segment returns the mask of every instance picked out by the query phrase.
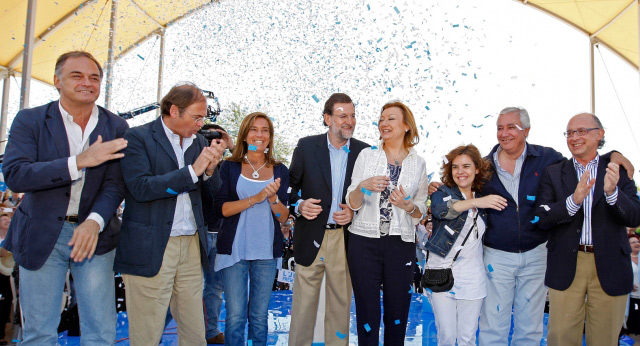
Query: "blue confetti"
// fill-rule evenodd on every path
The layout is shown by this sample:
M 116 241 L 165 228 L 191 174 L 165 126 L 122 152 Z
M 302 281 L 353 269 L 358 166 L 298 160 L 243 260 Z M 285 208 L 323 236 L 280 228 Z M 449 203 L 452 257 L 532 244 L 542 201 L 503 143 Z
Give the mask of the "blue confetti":
M 316 95 L 312 95 L 313 100 L 317 103 L 320 101 L 318 97 Z
M 348 334 L 343 334 L 338 331 L 337 330 L 336 335 L 337 337 L 341 339 L 345 339 L 347 335 Z
M 479 128 L 483 126 L 483 124 L 477 125 L 472 124 L 472 127 L 477 128 Z
M 145 60 L 144 57 L 139 54 L 136 55 L 142 60 Z
M 432 293 L 432 290 L 428 288 L 424 288 L 424 291 L 425 289 L 428 293 Z
M 436 89 L 439 90 L 443 90 L 443 87 L 439 86 L 436 86 Z
M 257 150 L 257 146 L 255 145 L 250 144 L 248 147 L 248 150 L 251 151 L 255 151 Z
M 252 346 L 252 340 L 248 340 L 248 346 Z
M 461 133 L 458 129 L 457 133 L 460 135 L 461 135 Z
M 429 106 L 425 106 L 426 110 L 430 110 Z
M 298 206 L 300 201 L 298 201 L 292 204 L 290 205 L 294 207 L 297 206 Z
M 343 147 L 342 145 L 342 149 L 346 152 L 349 153 L 350 151 L 350 149 L 345 145 Z
M 276 213 L 276 218 L 279 218 L 280 216 L 280 214 L 278 213 Z
M 534 201 L 535 201 L 536 197 L 537 196 L 533 196 L 527 195 L 527 200 Z
M 411 294 L 413 293 L 413 286 L 411 285 L 409 285 L 409 289 L 408 293 Z
M 177 195 L 177 192 L 176 192 L 170 188 L 167 188 L 166 192 L 170 194 Z
M 320 260 L 323 261 L 324 261 L 324 257 L 321 257 Z
M 377 122 L 373 122 L 371 123 L 375 126 L 378 126 L 378 123 Z
M 489 115 L 487 115 L 483 118 L 487 118 L 491 116 L 490 113 Z
M 400 13 L 399 9 L 395 6 L 394 5 L 394 9 L 397 14 L 401 14 Z
M 378 147 L 376 146 L 371 146 L 371 149 L 374 150 L 378 149 Z
M 368 195 L 366 196 L 370 196 L 372 193 L 373 192 L 363 187 L 361 190 L 363 194 Z
M 432 172 L 428 174 L 428 182 L 431 182 L 432 178 L 434 174 L 434 172 Z
M 366 324 L 365 322 L 364 327 L 367 332 L 371 331 L 371 328 L 367 322 Z
M 497 308 L 498 313 L 500 310 L 500 306 L 498 303 Z
M 489 272 L 493 272 L 494 270 L 491 264 L 490 263 L 487 267 Z
M 371 5 L 367 4 L 367 9 L 370 10 L 370 6 Z
M 539 217 L 537 216 L 535 216 L 533 220 L 529 221 L 533 224 L 534 224 L 538 222 L 539 221 Z
M 477 75 L 478 74 L 474 73 L 474 79 L 477 79 Z
M 406 197 L 405 196 L 404 200 L 408 200 L 412 197 L 410 195 Z
M 459 27 L 459 24 L 454 24 L 453 27 L 455 28 Z
M 451 291 L 449 291 L 450 294 L 455 295 L 455 292 Z
M 301 197 L 301 190 L 298 191 L 298 196 Z
M 395 322 L 395 325 L 399 325 L 400 324 L 400 320 L 398 319 L 397 319 L 393 322 Z

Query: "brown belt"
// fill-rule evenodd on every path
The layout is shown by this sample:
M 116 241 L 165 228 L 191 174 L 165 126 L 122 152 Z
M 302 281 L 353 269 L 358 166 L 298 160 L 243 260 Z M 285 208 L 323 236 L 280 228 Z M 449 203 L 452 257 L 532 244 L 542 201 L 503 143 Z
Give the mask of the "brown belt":
M 579 245 L 578 249 L 579 251 L 589 253 L 593 253 L 594 251 L 593 245 Z

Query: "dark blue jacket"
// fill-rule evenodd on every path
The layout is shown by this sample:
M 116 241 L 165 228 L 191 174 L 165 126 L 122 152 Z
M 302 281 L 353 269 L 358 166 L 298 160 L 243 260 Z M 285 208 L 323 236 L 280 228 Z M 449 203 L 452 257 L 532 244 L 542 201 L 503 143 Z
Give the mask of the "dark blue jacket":
M 605 293 L 612 296 L 628 294 L 633 288 L 633 277 L 630 256 L 631 250 L 628 239 L 626 227 L 637 227 L 640 223 L 640 201 L 636 195 L 636 186 L 634 181 L 629 179 L 624 168 L 620 166 L 617 202 L 609 206 L 604 195 L 604 178 L 609 160 L 609 156 L 601 156 L 598 165 L 591 210 L 591 226 L 595 265 L 598 280 Z M 571 216 L 567 213 L 566 200 L 575 190 L 578 180 L 572 160 L 565 160 L 562 162 L 548 167 L 543 174 L 537 204 L 541 206 L 535 209 L 539 219 L 539 228 L 550 231 L 550 238 L 547 245 L 548 251 L 545 285 L 556 290 L 565 290 L 570 287 L 575 277 L 576 271 L 578 252 L 584 217 L 584 210 L 582 206 L 575 215 Z
M 6 183 L 11 190 L 25 193 L 25 197 L 17 209 L 10 225 L 4 247 L 10 251 L 18 264 L 30 270 L 37 270 L 42 266 L 51 253 L 61 232 L 70 200 L 71 180 L 68 167 L 70 152 L 67 135 L 59 108 L 59 103 L 56 101 L 39 107 L 21 110 L 14 119 L 5 153 L 3 170 Z M 99 236 L 95 254 L 100 255 L 113 250 L 117 243 L 120 230 L 119 221 L 114 215 L 123 198 L 124 190 L 120 168 L 120 160 L 110 160 L 98 166 L 87 168 L 78 211 L 79 222 L 83 222 L 91 212 L 97 212 L 104 220 L 106 226 Z M 128 126 L 125 120 L 99 106 L 98 123 L 89 138 L 89 144 L 94 144 L 99 134 L 105 142 L 118 138 L 122 138 Z
M 452 205 L 456 202 L 464 199 L 461 192 L 457 186 L 453 187 L 442 185 L 438 190 L 431 195 L 431 208 L 433 216 L 433 232 L 426 244 L 426 250 L 444 258 L 450 251 L 465 224 L 468 212 L 458 212 L 453 209 Z M 478 209 L 479 213 L 478 217 L 482 219 L 486 225 L 487 213 L 484 209 Z M 444 227 L 446 226 L 451 229 L 454 233 L 452 234 Z M 477 192 L 476 197 L 482 197 Z M 447 201 L 443 200 L 448 197 Z
M 236 231 L 241 212 L 228 217 L 222 217 L 222 205 L 226 202 L 236 201 L 239 200 L 236 188 L 239 177 L 241 173 L 242 165 L 240 162 L 224 161 L 220 168 L 220 176 L 222 184 L 219 195 L 215 196 L 214 205 L 215 212 L 222 218 L 222 222 L 217 239 L 217 250 L 219 254 L 231 254 L 233 242 L 235 238 Z M 289 169 L 283 164 L 274 165 L 274 179 L 280 178 L 280 187 L 277 193 L 280 202 L 286 205 L 289 198 L 287 191 L 289 187 Z M 283 235 L 281 231 L 279 222 L 272 212 L 272 220 L 274 227 L 273 258 L 281 258 L 283 251 Z
M 126 185 L 125 202 L 121 235 L 115 258 L 114 271 L 134 275 L 149 277 L 155 276 L 161 268 L 166 247 L 170 237 L 177 201 L 177 194 L 187 192 L 191 201 L 198 234 L 200 241 L 200 254 L 202 265 L 208 268 L 206 226 L 203 215 L 201 186 L 204 178 L 199 177 L 197 183 L 193 182 L 188 166 L 193 164 L 208 143 L 204 137 L 198 134 L 191 145 L 184 153 L 184 167 L 179 168 L 176 155 L 162 125 L 161 116 L 150 123 L 129 129 L 124 137 L 128 142 L 127 148 L 123 151 L 125 155 L 121 160 L 122 174 Z M 203 183 L 214 184 L 215 175 Z
M 527 151 L 520 175 L 518 195 L 519 203 L 515 202 L 500 180 L 494 164 L 493 156 L 499 146 L 497 144 L 486 158 L 490 161 L 492 175 L 488 183 L 483 186 L 482 195 L 497 194 L 507 199 L 507 207 L 501 211 L 487 208 L 488 223 L 484 238 L 484 245 L 506 252 L 524 252 L 534 248 L 548 240 L 548 232 L 539 229 L 535 223 L 531 223 L 535 216 L 534 214 L 537 203 L 538 188 L 544 169 L 548 166 L 559 162 L 564 159 L 563 155 L 551 148 L 527 143 Z

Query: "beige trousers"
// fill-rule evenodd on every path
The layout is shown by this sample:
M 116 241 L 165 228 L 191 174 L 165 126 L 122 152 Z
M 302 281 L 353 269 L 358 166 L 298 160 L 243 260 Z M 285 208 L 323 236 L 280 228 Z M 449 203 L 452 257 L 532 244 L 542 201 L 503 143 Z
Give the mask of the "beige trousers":
M 583 329 L 586 321 L 586 344 L 595 346 L 618 345 L 618 338 L 624 319 L 627 299 L 627 295 L 615 296 L 610 296 L 603 291 L 596 272 L 595 262 L 593 253 L 578 252 L 578 256 L 575 277 L 571 285 L 567 290 L 561 291 L 549 288 L 549 296 L 550 300 L 548 328 L 548 346 L 582 346 Z
M 169 306 L 178 326 L 178 340 L 180 346 L 189 346 L 206 345 L 202 298 L 203 276 L 200 257 L 199 237 L 197 233 L 192 236 L 170 237 L 163 258 L 162 265 L 157 275 L 153 277 L 146 277 L 124 274 L 123 278 L 125 285 L 126 299 L 129 327 L 130 345 L 135 346 L 158 345 L 163 333 L 165 320 Z
M 326 310 L 324 326 L 325 330 L 325 345 L 332 346 L 336 345 L 345 346 L 349 345 L 349 329 L 352 288 L 345 248 L 343 228 L 339 228 L 335 230 L 326 230 L 321 246 L 313 263 L 307 267 L 297 264 L 293 292 L 292 312 L 289 339 L 289 346 L 307 346 L 312 344 L 320 291 L 323 275 L 326 275 Z

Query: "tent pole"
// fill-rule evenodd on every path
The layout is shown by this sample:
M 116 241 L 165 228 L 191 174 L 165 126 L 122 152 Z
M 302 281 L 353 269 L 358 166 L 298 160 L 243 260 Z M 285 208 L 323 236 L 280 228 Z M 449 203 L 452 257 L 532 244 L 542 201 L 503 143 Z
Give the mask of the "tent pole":
M 591 97 L 591 113 L 595 115 L 595 106 L 596 102 L 595 97 L 595 75 L 594 58 L 595 54 L 594 51 L 595 43 L 593 39 L 589 39 L 590 49 L 590 75 Z
M 163 70 L 164 66 L 165 44 L 165 28 L 160 29 L 160 44 L 159 59 L 157 87 L 157 100 L 159 104 L 162 98 Z M 161 114 L 161 110 L 159 107 L 157 110 L 157 116 L 159 117 Z
M 36 15 L 36 6 L 37 0 L 29 0 L 27 10 L 27 14 L 25 26 L 25 41 L 23 55 L 22 80 L 21 87 L 20 105 L 19 106 L 20 109 L 28 108 L 29 104 L 30 84 L 33 52 L 35 23 Z
M 112 2 L 110 22 L 109 44 L 108 51 L 108 55 L 107 62 L 105 67 L 106 73 L 105 96 L 105 108 L 110 110 L 111 106 L 111 99 L 113 76 L 115 49 L 115 39 L 117 16 L 117 8 L 118 0 L 111 0 Z
M 7 133 L 6 129 L 7 125 L 8 113 L 8 107 L 10 87 L 10 75 L 7 70 L 7 72 L 3 79 L 3 90 L 2 97 L 1 110 L 0 117 L 1 115 L 0 128 L 0 153 L 3 154 L 6 146 Z

